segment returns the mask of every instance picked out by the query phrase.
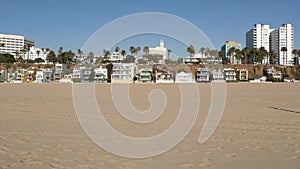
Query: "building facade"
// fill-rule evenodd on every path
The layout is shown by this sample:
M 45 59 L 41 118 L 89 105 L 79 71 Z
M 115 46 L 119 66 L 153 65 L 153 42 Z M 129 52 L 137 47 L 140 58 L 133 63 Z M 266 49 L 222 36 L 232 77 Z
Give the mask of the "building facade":
M 111 76 L 111 83 L 132 83 L 134 82 L 134 78 L 137 71 L 137 67 L 136 64 L 132 63 L 114 63 L 113 66 L 113 72 Z
M 249 31 L 246 34 L 246 46 L 251 50 L 254 48 L 260 49 L 258 48 L 264 47 L 269 53 L 270 45 L 270 33 L 275 29 L 270 29 L 270 25 L 260 24 L 255 24 L 253 28 Z
M 160 40 L 160 45 L 154 48 L 149 48 L 149 55 L 160 56 L 162 56 L 162 59 L 159 60 L 159 63 L 162 64 L 163 64 L 166 58 L 167 54 L 167 49 L 165 48 L 164 41 L 162 40 Z
M 275 52 L 277 56 L 278 59 L 277 62 L 279 65 L 292 65 L 293 63 L 293 56 L 292 52 L 294 48 L 294 29 L 292 25 L 293 24 L 283 24 L 281 27 L 277 28 L 271 32 L 270 37 L 270 50 Z M 282 48 L 286 48 L 286 51 L 282 51 Z
M 38 58 L 40 58 L 44 60 L 45 62 L 47 57 L 47 56 L 49 52 L 50 51 L 43 50 L 34 46 L 32 46 L 29 51 L 25 53 L 23 59 L 26 60 L 34 60 Z
M 0 53 L 8 53 L 14 56 L 15 57 L 19 56 L 23 56 L 23 54 L 22 52 L 26 46 L 34 46 L 35 44 L 34 42 L 27 39 L 24 36 L 7 34 L 0 34 Z
M 239 64 L 242 62 L 233 55 L 235 54 L 228 55 L 228 50 L 229 52 L 230 48 L 234 47 L 236 49 L 242 50 L 242 44 L 234 41 L 229 41 L 227 40 L 225 44 L 221 47 L 221 50 L 223 54 L 223 58 L 222 59 L 223 61 L 227 59 L 229 59 L 232 65 L 233 64 Z

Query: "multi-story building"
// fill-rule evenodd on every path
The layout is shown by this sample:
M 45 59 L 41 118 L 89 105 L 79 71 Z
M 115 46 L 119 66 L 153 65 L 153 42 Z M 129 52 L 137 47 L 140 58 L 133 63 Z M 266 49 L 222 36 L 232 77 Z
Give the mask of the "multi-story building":
M 248 81 L 248 70 L 246 69 L 239 69 L 237 72 L 238 76 L 238 80 L 241 81 Z
M 228 82 L 236 82 L 237 80 L 237 75 L 235 69 L 227 68 L 225 68 L 224 71 L 225 81 Z
M 254 48 L 260 49 L 258 48 L 264 47 L 269 53 L 270 45 L 269 41 L 270 37 L 270 32 L 271 32 L 275 29 L 270 29 L 270 25 L 260 24 L 255 24 L 253 28 L 249 31 L 246 34 L 246 46 L 251 50 Z
M 157 60 L 159 64 L 163 64 L 166 58 L 167 54 L 167 49 L 165 48 L 164 41 L 162 40 L 160 40 L 160 45 L 154 48 L 149 48 L 149 54 L 146 55 L 157 57 L 157 56 L 161 56 L 162 57 Z
M 144 83 L 151 83 L 152 81 L 152 70 L 148 68 L 143 68 L 139 70 L 138 77 L 139 82 Z
M 94 73 L 94 82 L 106 82 L 107 80 L 108 72 L 107 68 L 103 68 L 101 65 L 99 68 L 95 68 L 94 71 L 95 75 Z
M 242 44 L 240 43 L 238 43 L 234 41 L 229 41 L 227 40 L 225 44 L 221 47 L 221 50 L 223 54 L 223 58 L 222 59 L 223 61 L 227 59 L 229 59 L 232 65 L 233 64 L 241 64 L 241 60 L 237 58 L 233 55 L 235 55 L 234 53 L 230 55 L 228 55 L 228 51 L 231 49 L 229 48 L 233 48 L 237 49 L 242 50 Z
M 132 63 L 114 63 L 113 66 L 113 72 L 111 76 L 111 82 L 114 83 L 132 83 L 134 82 L 134 78 L 137 71 L 137 67 L 136 64 Z
M 195 72 L 196 75 L 195 76 L 196 82 L 209 82 L 210 80 L 210 74 L 208 69 L 206 68 L 197 68 Z
M 159 71 L 157 70 L 155 74 L 155 83 L 174 83 L 174 79 L 173 75 L 169 72 L 162 70 L 164 71 Z
M 7 34 L 0 34 L 0 53 L 8 53 L 14 56 L 15 57 L 19 55 L 19 56 L 23 56 L 22 50 L 23 51 L 25 47 L 34 46 L 35 43 L 34 42 L 27 39 L 24 36 Z
M 271 32 L 270 37 L 270 49 L 276 53 L 278 60 L 279 61 L 277 61 L 279 65 L 292 65 L 293 63 L 293 56 L 292 52 L 294 48 L 294 29 L 292 25 L 293 24 L 283 24 L 281 27 L 277 28 Z M 285 48 L 287 50 L 286 51 L 281 49 Z

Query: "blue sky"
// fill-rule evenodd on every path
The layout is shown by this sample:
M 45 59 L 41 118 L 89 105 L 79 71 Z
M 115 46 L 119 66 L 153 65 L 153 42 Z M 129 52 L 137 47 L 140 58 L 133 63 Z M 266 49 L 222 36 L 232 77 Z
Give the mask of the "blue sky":
M 292 23 L 295 28 L 295 48 L 300 49 L 300 33 L 299 6 L 300 2 L 297 0 L 273 1 L 269 0 L 262 1 L 258 0 L 247 1 L 233 0 L 206 0 L 208 1 L 194 0 L 179 1 L 173 0 L 105 0 L 101 1 L 95 0 L 78 1 L 56 0 L 6 0 L 1 2 L 1 12 L 0 33 L 7 33 L 23 35 L 30 39 L 36 41 L 38 47 L 44 48 L 48 47 L 56 52 L 61 45 L 66 50 L 70 49 L 76 51 L 81 48 L 91 35 L 106 24 L 123 16 L 135 13 L 146 12 L 159 12 L 173 14 L 185 19 L 194 24 L 205 33 L 218 50 L 227 39 L 239 41 L 245 46 L 245 33 L 252 28 L 255 23 L 259 23 L 270 24 L 272 28 L 277 27 L 284 23 Z

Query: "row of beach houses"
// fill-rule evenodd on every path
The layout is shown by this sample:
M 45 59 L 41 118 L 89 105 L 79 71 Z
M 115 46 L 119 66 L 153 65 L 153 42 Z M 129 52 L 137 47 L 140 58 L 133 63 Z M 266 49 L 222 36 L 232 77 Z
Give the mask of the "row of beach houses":
M 248 70 L 246 69 L 237 69 L 229 68 L 209 70 L 208 68 L 197 68 L 194 73 L 190 73 L 182 71 L 176 73 L 163 70 L 148 68 L 142 68 L 138 69 L 138 66 L 134 63 L 113 63 L 111 74 L 106 67 L 98 66 L 100 67 L 84 66 L 76 67 L 72 70 L 68 69 L 65 64 L 56 64 L 54 68 L 37 69 L 34 66 L 27 69 L 19 69 L 12 71 L 8 69 L 0 71 L 0 81 L 10 83 L 48 83 L 52 82 L 69 83 L 77 83 L 84 82 L 88 83 L 92 82 L 97 83 L 106 83 L 110 81 L 112 83 L 182 83 L 211 82 L 215 81 L 228 82 L 237 82 L 241 81 L 248 82 L 265 82 L 268 77 L 280 81 L 282 78 L 282 73 L 272 68 L 265 70 L 266 76 L 249 81 Z

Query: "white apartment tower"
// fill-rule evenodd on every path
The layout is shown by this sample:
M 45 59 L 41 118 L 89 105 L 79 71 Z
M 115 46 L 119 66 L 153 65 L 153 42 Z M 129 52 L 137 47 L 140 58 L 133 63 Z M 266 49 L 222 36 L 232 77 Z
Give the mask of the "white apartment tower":
M 294 29 L 292 25 L 293 24 L 283 24 L 282 26 L 272 31 L 270 35 L 270 46 L 271 50 L 275 52 L 277 55 L 278 61 L 277 61 L 279 65 L 292 65 L 293 63 L 293 56 L 292 52 L 294 48 Z M 282 51 L 282 49 L 284 46 L 287 50 L 286 51 Z
M 16 57 L 17 53 L 18 54 L 21 56 L 23 56 L 21 52 L 24 48 L 27 45 L 34 46 L 34 42 L 26 39 L 24 36 L 15 35 L 5 34 L 0 34 L 0 53 L 8 53 L 13 55 Z
M 250 50 L 254 48 L 260 49 L 258 48 L 264 47 L 269 53 L 270 46 L 269 42 L 270 36 L 270 32 L 274 31 L 273 30 L 272 28 L 271 30 L 269 25 L 261 24 L 255 24 L 253 28 L 249 31 L 246 34 L 246 45 Z

